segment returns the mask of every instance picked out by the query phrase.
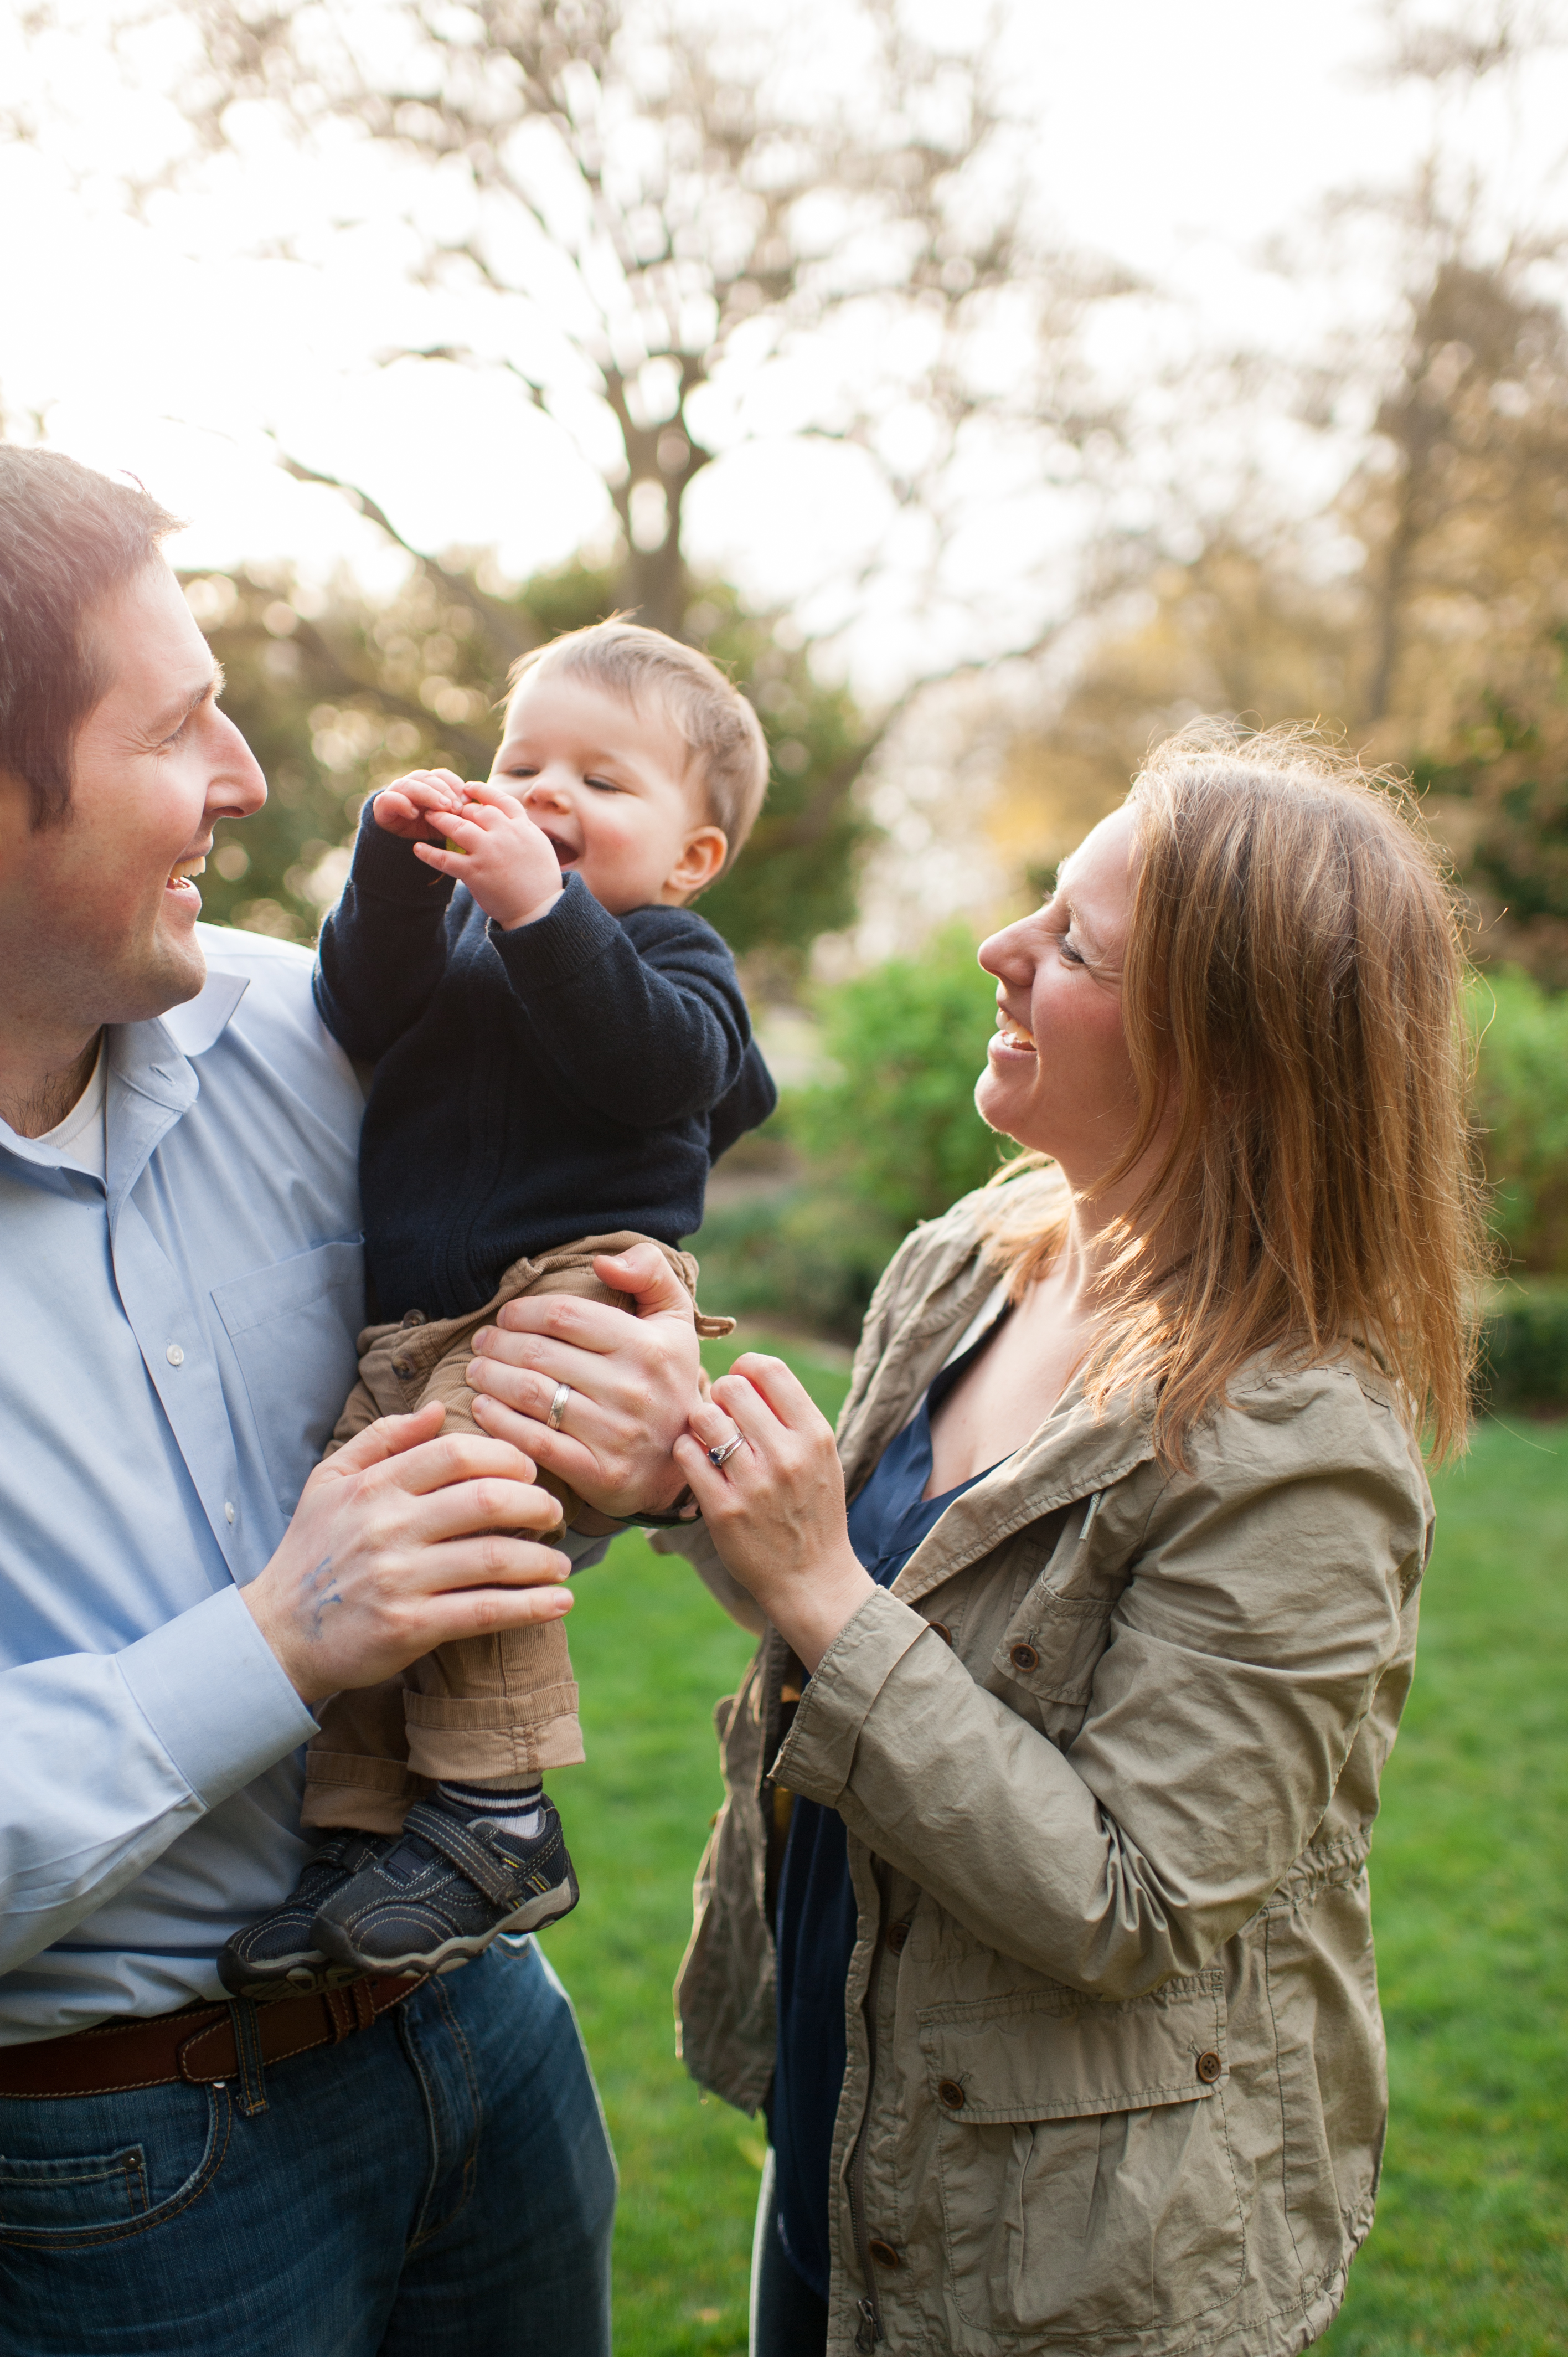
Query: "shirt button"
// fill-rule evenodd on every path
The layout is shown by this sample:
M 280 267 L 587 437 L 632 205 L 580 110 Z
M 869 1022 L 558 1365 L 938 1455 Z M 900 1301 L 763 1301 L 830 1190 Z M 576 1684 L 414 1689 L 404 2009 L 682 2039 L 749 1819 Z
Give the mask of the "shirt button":
M 945 2107 L 954 2111 L 963 2108 L 966 2101 L 963 2089 L 958 2082 L 950 2078 L 944 2078 L 938 2083 L 937 2092 L 939 2099 Z
M 166 1347 L 166 1356 L 168 1363 L 174 1367 L 179 1367 L 183 1362 L 185 1354 L 182 1348 L 174 1342 Z
M 1036 1649 L 1026 1642 L 1019 1642 L 1011 1647 L 1009 1657 L 1012 1666 L 1018 1671 L 1026 1673 L 1034 1671 L 1038 1665 L 1039 1657 Z
M 1219 2081 L 1222 2074 L 1224 2066 L 1221 2058 L 1218 2052 L 1210 2050 L 1200 2054 L 1197 2061 L 1197 2073 L 1200 2081 L 1207 2084 L 1212 2084 Z
M 877 2237 L 868 2239 L 867 2248 L 871 2256 L 879 2266 L 889 2268 L 897 2268 L 902 2265 L 899 2253 L 886 2240 Z
M 223 1509 L 224 1514 L 228 1523 L 231 1524 L 236 1521 L 236 1510 L 233 1502 L 225 1501 Z

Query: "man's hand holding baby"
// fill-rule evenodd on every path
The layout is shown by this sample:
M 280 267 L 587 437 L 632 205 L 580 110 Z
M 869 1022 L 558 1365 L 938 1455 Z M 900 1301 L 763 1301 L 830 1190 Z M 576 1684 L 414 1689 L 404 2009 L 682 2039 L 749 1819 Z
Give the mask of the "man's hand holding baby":
M 413 773 L 378 793 L 374 806 L 377 822 L 409 842 L 423 862 L 465 884 L 487 916 L 508 931 L 542 917 L 560 897 L 563 888 L 558 856 L 549 839 L 527 814 L 516 795 L 489 783 L 464 783 L 446 770 Z

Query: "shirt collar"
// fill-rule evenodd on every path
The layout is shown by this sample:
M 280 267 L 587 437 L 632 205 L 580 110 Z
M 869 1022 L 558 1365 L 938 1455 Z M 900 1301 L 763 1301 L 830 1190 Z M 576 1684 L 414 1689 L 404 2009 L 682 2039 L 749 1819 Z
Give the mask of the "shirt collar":
M 195 1101 L 198 1082 L 188 1060 L 209 1049 L 222 1035 L 250 985 L 248 977 L 209 972 L 202 990 L 192 999 L 143 1022 L 106 1028 L 109 1091 L 108 1132 L 112 1196 L 122 1193 L 167 1126 Z M 19 1135 L 0 1121 L 0 1153 L 31 1167 L 38 1178 L 57 1176 L 59 1185 L 69 1191 L 71 1175 L 59 1146 Z M 134 1139 L 124 1135 L 124 1086 L 162 1109 L 162 1119 L 134 1123 Z M 120 1163 L 121 1186 L 114 1185 L 113 1167 Z

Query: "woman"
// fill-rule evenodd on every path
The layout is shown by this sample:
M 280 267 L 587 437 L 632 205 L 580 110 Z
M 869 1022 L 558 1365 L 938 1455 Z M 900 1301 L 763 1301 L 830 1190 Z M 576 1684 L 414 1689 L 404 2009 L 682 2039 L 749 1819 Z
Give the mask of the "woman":
M 775 2158 L 759 2226 L 754 2348 L 768 2357 L 847 2350 L 1290 2352 L 1326 2329 L 1372 2215 L 1387 2105 L 1366 1877 L 1379 1778 L 1408 1688 L 1433 1513 L 1416 1434 L 1452 1448 L 1464 1434 L 1479 1230 L 1463 1104 L 1457 932 L 1434 862 L 1392 794 L 1306 737 L 1208 727 L 1173 739 L 1069 861 L 1046 907 L 983 945 L 999 1013 L 977 1103 L 1029 1162 L 906 1241 L 873 1300 L 837 1441 L 779 1361 L 742 1359 L 674 1448 L 704 1518 L 679 1544 L 764 1642 L 722 1726 L 728 1799 L 703 1866 L 681 1998 L 688 2067 L 742 2109 L 768 2105 Z

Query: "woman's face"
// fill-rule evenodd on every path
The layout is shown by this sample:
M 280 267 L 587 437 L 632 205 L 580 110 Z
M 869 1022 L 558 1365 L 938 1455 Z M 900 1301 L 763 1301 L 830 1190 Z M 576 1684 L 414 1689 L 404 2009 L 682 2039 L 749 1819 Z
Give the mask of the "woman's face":
M 1099 823 L 1062 866 L 1055 892 L 1040 909 L 985 941 L 978 961 L 997 980 L 997 1027 L 976 1092 L 977 1107 L 990 1126 L 1057 1160 L 1074 1189 L 1091 1192 L 1096 1179 L 1125 1147 L 1136 1123 L 1137 1092 L 1122 1022 L 1122 980 L 1135 881 L 1136 845 L 1133 817 L 1123 809 Z

